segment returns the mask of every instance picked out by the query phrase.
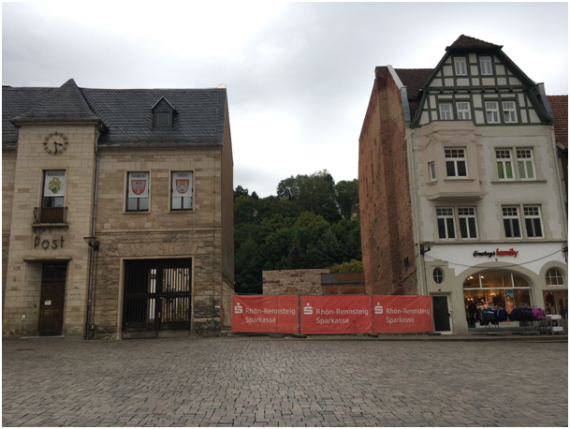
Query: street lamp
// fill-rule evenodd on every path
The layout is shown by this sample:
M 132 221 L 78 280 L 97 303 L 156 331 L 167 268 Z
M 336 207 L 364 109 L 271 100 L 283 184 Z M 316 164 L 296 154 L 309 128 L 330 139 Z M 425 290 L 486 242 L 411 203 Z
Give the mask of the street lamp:
M 84 237 L 85 242 L 87 243 L 89 247 L 91 247 L 94 251 L 98 251 L 99 249 L 99 244 L 100 242 L 95 238 L 97 237 Z

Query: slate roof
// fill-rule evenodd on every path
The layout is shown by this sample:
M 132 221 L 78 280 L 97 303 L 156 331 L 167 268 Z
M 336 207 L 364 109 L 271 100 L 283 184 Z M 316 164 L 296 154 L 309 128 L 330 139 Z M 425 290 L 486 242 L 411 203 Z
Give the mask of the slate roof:
M 80 121 L 91 120 L 100 121 L 104 128 L 98 142 L 99 147 L 166 147 L 189 146 L 221 146 L 223 142 L 226 100 L 226 88 L 198 89 L 96 89 L 78 88 L 71 79 L 59 88 L 21 88 L 3 87 L 3 141 L 3 148 L 13 148 L 17 146 L 18 129 L 9 121 Z M 163 96 L 176 108 L 171 129 L 153 129 L 154 122 L 152 108 Z
M 554 128 L 556 140 L 561 143 L 566 147 L 568 147 L 568 95 L 558 95 L 554 96 L 547 96 L 549 102 L 553 112 Z
M 469 36 L 464 35 L 460 35 L 458 39 L 449 47 L 452 48 L 496 48 L 500 49 L 502 46 L 497 45 L 474 38 Z
M 414 117 L 418 107 L 418 103 L 420 96 L 420 90 L 426 81 L 435 69 L 429 68 L 423 68 L 421 69 L 394 69 L 400 78 L 404 86 L 406 86 L 411 118 Z

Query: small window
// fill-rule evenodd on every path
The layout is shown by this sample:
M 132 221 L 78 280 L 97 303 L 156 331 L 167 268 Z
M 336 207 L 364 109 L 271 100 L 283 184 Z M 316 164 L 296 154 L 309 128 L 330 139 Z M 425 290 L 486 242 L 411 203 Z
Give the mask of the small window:
M 524 206 L 523 209 L 524 217 L 526 232 L 528 238 L 542 238 L 543 234 L 541 222 L 540 210 L 538 206 Z
M 171 191 L 172 195 L 171 208 L 173 210 L 193 210 L 193 172 L 172 172 L 172 187 Z
M 127 207 L 127 211 L 148 211 L 149 203 L 149 172 L 144 172 L 142 173 L 128 173 Z
M 455 57 L 454 59 L 456 76 L 457 75 L 459 76 L 463 76 L 467 75 L 466 61 L 465 57 Z
M 446 166 L 447 176 L 450 177 L 467 177 L 467 169 L 466 164 L 465 153 L 464 149 L 445 149 Z
M 433 162 L 429 163 L 428 164 L 428 168 L 430 177 L 430 181 L 434 181 L 436 180 L 436 176 L 435 163 Z
M 170 112 L 162 112 L 158 111 L 155 113 L 156 117 L 155 126 L 159 128 L 167 128 L 171 127 L 171 121 L 172 113 Z
M 498 103 L 496 102 L 486 102 L 485 105 L 487 117 L 487 122 L 490 123 L 499 123 L 499 114 Z
M 62 208 L 64 204 L 65 184 L 65 171 L 44 171 L 44 186 L 42 202 L 42 208 Z
M 444 275 L 443 274 L 443 270 L 440 268 L 435 268 L 433 271 L 433 278 L 435 282 L 435 283 L 440 284 L 442 283 Z
M 438 234 L 440 239 L 456 239 L 455 230 L 453 208 L 436 208 L 438 228 Z
M 439 105 L 440 111 L 440 119 L 443 120 L 453 120 L 452 105 L 447 103 L 445 104 L 441 104 Z
M 532 154 L 532 150 L 528 149 L 516 149 L 519 178 L 523 180 L 531 180 L 535 179 L 533 158 Z
M 470 106 L 468 102 L 458 102 L 456 106 L 457 106 L 457 115 L 459 120 L 469 120 L 471 119 L 470 110 Z
M 502 207 L 503 218 L 505 233 L 506 238 L 520 238 L 521 236 L 519 220 L 518 211 L 518 207 Z
M 503 108 L 503 112 L 504 122 L 507 123 L 517 123 L 516 108 L 515 102 L 509 101 L 511 102 L 503 102 L 502 104 Z
M 487 56 L 485 57 L 480 57 L 480 62 L 481 74 L 484 75 L 492 75 L 492 66 L 491 57 Z
M 496 150 L 496 156 L 497 168 L 498 176 L 499 180 L 513 180 L 513 174 L 511 154 L 511 150 Z
M 477 228 L 475 214 L 475 209 L 471 207 L 465 208 L 457 208 L 458 213 L 459 225 L 461 236 L 461 238 L 466 239 L 477 239 Z
M 564 279 L 562 274 L 559 270 L 555 268 L 552 268 L 547 271 L 546 276 L 546 285 L 564 285 Z

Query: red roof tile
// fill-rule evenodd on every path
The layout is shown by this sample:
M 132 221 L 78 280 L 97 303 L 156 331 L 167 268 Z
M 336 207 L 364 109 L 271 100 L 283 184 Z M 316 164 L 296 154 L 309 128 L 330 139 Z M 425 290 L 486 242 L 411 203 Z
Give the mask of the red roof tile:
M 456 48 L 464 48 L 462 47 L 471 48 L 501 48 L 502 46 L 497 45 L 474 38 L 466 35 L 462 35 L 449 47 Z
M 554 96 L 547 96 L 549 102 L 553 112 L 554 126 L 556 140 L 568 148 L 568 95 L 558 95 Z

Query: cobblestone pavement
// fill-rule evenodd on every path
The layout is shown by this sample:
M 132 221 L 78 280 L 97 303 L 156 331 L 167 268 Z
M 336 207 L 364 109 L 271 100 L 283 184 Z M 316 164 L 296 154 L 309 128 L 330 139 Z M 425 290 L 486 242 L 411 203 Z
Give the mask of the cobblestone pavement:
M 118 341 L 88 341 L 53 339 L 3 341 L 3 426 L 568 426 L 568 343 L 409 342 L 268 340 L 263 341 L 244 338 L 198 338 Z

